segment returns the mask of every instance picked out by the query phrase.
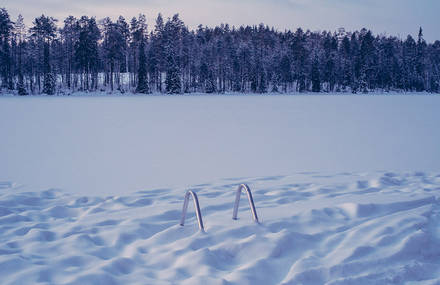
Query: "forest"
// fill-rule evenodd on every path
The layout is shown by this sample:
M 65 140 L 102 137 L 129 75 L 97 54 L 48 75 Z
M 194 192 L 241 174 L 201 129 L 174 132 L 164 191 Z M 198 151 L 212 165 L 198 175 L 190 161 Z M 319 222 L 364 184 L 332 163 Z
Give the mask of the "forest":
M 388 35 L 375 35 L 368 29 L 349 32 L 342 28 L 336 31 L 311 31 L 302 29 L 279 31 L 264 25 L 232 27 L 225 24 L 212 28 L 199 25 L 197 29 L 191 31 L 177 15 L 165 20 L 159 13 L 152 28 L 148 27 L 146 16 L 142 14 L 127 21 L 122 15 L 115 21 L 108 17 L 100 20 L 93 17 L 83 16 L 79 18 L 68 16 L 62 23 L 51 17 L 43 15 L 34 19 L 31 26 L 27 28 L 21 15 L 12 20 L 6 9 L 0 8 L 0 92 L 21 95 L 43 94 L 52 95 L 66 95 L 75 92 L 99 92 L 184 94 L 196 92 L 209 93 L 223 93 L 227 92 L 246 93 L 337 92 L 366 93 L 376 91 L 427 92 L 438 93 L 440 89 L 440 40 L 430 44 L 424 40 L 422 27 L 414 27 L 418 34 L 417 39 L 409 35 L 404 39 Z

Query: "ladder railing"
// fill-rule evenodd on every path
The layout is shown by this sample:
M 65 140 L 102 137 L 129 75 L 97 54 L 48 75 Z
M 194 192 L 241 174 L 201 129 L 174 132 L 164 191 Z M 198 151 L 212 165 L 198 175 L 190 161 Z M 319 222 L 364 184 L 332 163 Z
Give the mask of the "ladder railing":
M 243 189 L 246 191 L 250 206 L 253 218 L 253 220 L 257 223 L 259 222 L 252 195 L 251 191 L 248 185 L 246 184 L 240 184 L 236 192 L 236 197 L 234 205 L 233 214 L 232 219 L 236 220 L 237 218 L 238 210 L 240 199 L 241 193 Z
M 204 232 L 204 227 L 201 213 L 198 198 L 195 192 L 188 190 L 185 195 L 185 197 L 182 212 L 181 221 L 179 225 L 184 226 L 185 219 L 187 211 L 189 201 L 189 197 L 192 196 L 194 203 L 195 210 L 197 219 L 198 220 L 198 224 L 200 231 Z
M 259 222 L 254 202 L 250 188 L 247 184 L 240 184 L 236 192 L 236 196 L 233 210 L 233 214 L 232 219 L 237 220 L 238 210 L 240 199 L 241 194 L 243 189 L 246 191 L 253 219 L 256 223 L 260 223 Z M 184 224 L 188 207 L 190 195 L 193 198 L 195 210 L 196 215 L 200 231 L 204 232 L 204 226 L 200 209 L 198 198 L 196 193 L 190 190 L 188 190 L 185 195 L 180 224 L 182 227 Z

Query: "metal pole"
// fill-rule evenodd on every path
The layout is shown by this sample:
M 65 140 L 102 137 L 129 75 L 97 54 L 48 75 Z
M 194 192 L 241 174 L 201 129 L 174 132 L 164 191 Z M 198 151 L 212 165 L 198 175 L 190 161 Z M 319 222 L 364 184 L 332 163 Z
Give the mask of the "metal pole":
M 247 195 L 251 210 L 253 218 L 253 220 L 257 223 L 259 222 L 257 214 L 252 195 L 251 191 L 248 185 L 244 184 L 241 184 L 238 188 L 236 192 L 236 197 L 234 205 L 233 213 L 233 217 L 232 217 L 235 221 L 237 218 L 238 210 L 242 189 L 245 189 Z
M 179 225 L 184 226 L 185 219 L 189 201 L 189 197 L 192 196 L 196 213 L 196 215 L 198 222 L 199 229 L 203 232 L 204 232 L 204 227 L 199 203 L 198 198 L 195 192 L 188 190 L 185 195 L 184 203 L 183 206 L 181 220 Z

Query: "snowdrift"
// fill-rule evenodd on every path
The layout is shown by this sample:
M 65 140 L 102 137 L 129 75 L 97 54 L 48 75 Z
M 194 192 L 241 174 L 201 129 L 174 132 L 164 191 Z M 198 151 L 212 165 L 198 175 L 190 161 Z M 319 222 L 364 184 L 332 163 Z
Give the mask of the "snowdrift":
M 0 182 L 0 271 L 2 284 L 254 284 L 400 284 L 414 282 L 421 284 L 438 284 L 440 277 L 440 175 L 431 173 L 315 173 L 309 172 L 283 176 L 230 179 L 224 179 L 191 187 L 198 195 L 206 231 L 198 231 L 193 205 L 189 206 L 185 226 L 179 225 L 185 188 L 151 189 L 124 196 L 80 196 L 53 189 L 43 191 L 25 192 L 16 184 L 9 182 Z M 260 222 L 254 223 L 244 193 L 241 200 L 237 220 L 231 220 L 236 187 L 243 182 L 248 183 L 252 190 Z

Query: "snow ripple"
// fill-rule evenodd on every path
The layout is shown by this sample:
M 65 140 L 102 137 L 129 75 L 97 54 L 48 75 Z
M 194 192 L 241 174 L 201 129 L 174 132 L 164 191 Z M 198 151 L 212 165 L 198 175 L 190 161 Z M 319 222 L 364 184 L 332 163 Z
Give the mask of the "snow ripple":
M 413 281 L 434 284 L 440 283 L 440 175 L 421 173 L 397 173 L 386 172 L 369 174 L 349 173 L 336 174 L 298 173 L 293 175 L 224 180 L 196 185 L 207 233 L 198 232 L 193 210 L 190 206 L 185 227 L 178 226 L 185 188 L 146 190 L 122 197 L 76 197 L 55 189 L 39 192 L 22 192 L 10 182 L 0 182 L 0 273 L 3 284 L 184 284 L 400 284 Z M 251 186 L 261 223 L 253 224 L 247 203 L 242 201 L 237 222 L 231 219 L 235 190 L 239 182 L 246 182 Z

